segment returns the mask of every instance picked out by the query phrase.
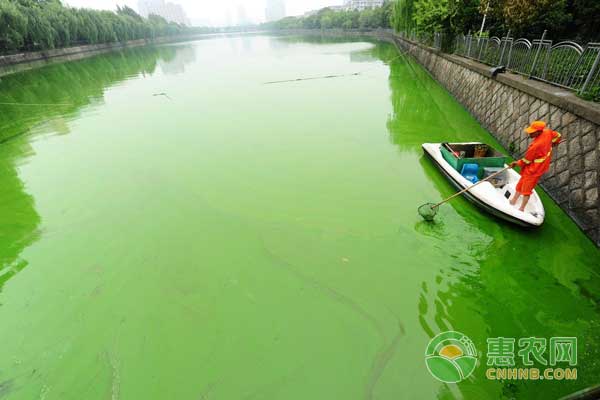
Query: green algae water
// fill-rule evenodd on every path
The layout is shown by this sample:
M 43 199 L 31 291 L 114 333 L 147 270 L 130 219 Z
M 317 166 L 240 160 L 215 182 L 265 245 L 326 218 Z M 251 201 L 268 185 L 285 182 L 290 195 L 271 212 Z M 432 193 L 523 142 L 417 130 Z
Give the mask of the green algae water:
M 417 213 L 418 205 L 450 196 L 455 191 L 421 152 L 421 142 L 482 140 L 500 148 L 475 120 L 415 63 L 403 58 L 391 44 L 292 37 L 244 36 L 129 50 L 6 76 L 0 83 L 0 102 L 22 105 L 0 105 L 0 399 L 554 399 L 596 384 L 600 376 L 600 252 L 546 195 L 547 221 L 541 229 L 528 232 L 492 218 L 461 198 L 442 208 L 435 224 L 424 223 Z M 578 337 L 577 381 L 499 381 L 486 378 L 487 338 L 563 337 Z M 480 363 L 471 377 L 459 384 L 445 384 L 432 377 L 424 362 L 429 339 L 448 329 L 459 331 L 473 339 Z M 341 77 L 269 84 L 264 83 L 333 75 Z

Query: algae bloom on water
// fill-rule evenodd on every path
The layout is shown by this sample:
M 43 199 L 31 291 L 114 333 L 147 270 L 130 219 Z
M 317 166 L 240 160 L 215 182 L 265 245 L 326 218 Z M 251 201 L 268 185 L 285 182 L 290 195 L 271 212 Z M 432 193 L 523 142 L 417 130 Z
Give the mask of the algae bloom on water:
M 440 209 L 435 223 L 426 223 L 415 211 L 420 204 L 449 197 L 456 191 L 422 154 L 422 142 L 481 141 L 503 149 L 430 75 L 387 43 L 290 36 L 244 35 L 125 50 L 4 76 L 0 82 L 0 92 L 7 103 L 42 104 L 26 108 L 0 104 L 0 343 L 0 397 L 8 399 L 273 399 L 554 399 L 592 385 L 600 374 L 599 347 L 600 252 L 545 194 L 546 224 L 538 231 L 524 231 L 493 219 L 459 198 Z M 486 376 L 488 338 L 514 338 L 517 357 L 519 338 L 578 337 L 578 379 L 558 382 L 489 380 Z M 426 355 L 427 344 L 441 332 L 462 331 L 456 342 L 445 342 Z M 332 75 L 339 77 L 264 85 L 271 82 Z

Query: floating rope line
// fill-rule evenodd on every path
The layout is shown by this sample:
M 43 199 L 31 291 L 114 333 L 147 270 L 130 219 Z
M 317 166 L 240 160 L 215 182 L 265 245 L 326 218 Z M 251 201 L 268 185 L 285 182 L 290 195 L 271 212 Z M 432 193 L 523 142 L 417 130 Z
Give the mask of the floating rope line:
M 170 100 L 171 100 L 173 99 L 169 97 L 168 94 L 164 93 L 157 93 L 152 95 L 155 97 L 159 96 L 163 96 Z
M 329 75 L 317 77 L 313 77 L 301 78 L 286 80 L 274 81 L 264 82 L 263 85 L 275 84 L 296 82 L 312 80 L 327 79 L 362 75 L 365 72 L 377 67 L 376 65 L 372 67 L 362 71 L 349 74 L 333 75 Z M 381 60 L 385 63 L 390 63 L 398 59 L 403 57 L 403 54 L 393 58 L 389 60 Z
M 270 84 L 275 84 L 286 83 L 304 81 L 312 80 L 327 79 L 344 77 L 353 76 L 357 76 L 361 74 L 361 72 L 355 72 L 357 73 L 338 75 L 331 75 L 316 77 L 301 78 L 286 80 L 276 81 L 264 82 L 263 84 L 267 85 Z

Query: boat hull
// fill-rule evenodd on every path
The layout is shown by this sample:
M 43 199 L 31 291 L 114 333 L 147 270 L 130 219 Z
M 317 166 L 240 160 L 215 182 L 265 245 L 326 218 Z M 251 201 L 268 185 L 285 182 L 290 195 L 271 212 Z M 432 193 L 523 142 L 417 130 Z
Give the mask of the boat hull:
M 544 223 L 545 214 L 541 205 L 541 201 L 536 193 L 532 194 L 532 198 L 539 203 L 542 208 L 540 215 L 533 220 L 531 218 L 527 218 L 526 213 L 518 211 L 516 209 L 506 212 L 496 207 L 484 198 L 468 190 L 464 195 L 465 198 L 480 208 L 500 219 L 525 228 L 538 228 Z M 437 157 L 433 151 L 431 146 L 437 146 L 442 144 L 423 144 L 424 153 L 436 166 L 457 190 L 465 190 L 468 186 L 464 182 L 460 182 L 457 173 L 450 172 L 455 170 L 449 164 L 443 165 L 444 161 L 442 157 Z

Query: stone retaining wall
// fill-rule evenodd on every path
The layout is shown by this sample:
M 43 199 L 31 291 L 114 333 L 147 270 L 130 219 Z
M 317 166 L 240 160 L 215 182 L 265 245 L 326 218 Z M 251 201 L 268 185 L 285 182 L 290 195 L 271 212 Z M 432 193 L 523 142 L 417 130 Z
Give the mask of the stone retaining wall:
M 150 40 L 145 39 L 133 40 L 122 43 L 110 43 L 78 46 L 34 52 L 30 52 L 7 55 L 0 55 L 0 77 L 26 70 L 37 68 L 46 64 L 53 62 L 71 61 L 89 57 L 95 55 L 128 48 L 143 46 L 150 44 L 158 44 L 190 40 L 202 36 L 206 36 L 206 34 L 197 34 L 193 35 L 187 35 L 167 37 L 163 37 Z
M 0 66 L 4 66 L 21 63 L 37 61 L 43 59 L 48 59 L 56 57 L 88 52 L 108 51 L 127 47 L 133 47 L 146 44 L 146 40 L 136 40 L 125 43 L 115 43 L 78 46 L 34 52 L 28 52 L 8 55 L 0 56 Z
M 110 43 L 86 45 L 32 52 L 28 52 L 6 55 L 0 55 L 0 77 L 6 75 L 24 70 L 36 68 L 49 62 L 55 61 L 67 61 L 84 58 L 99 54 L 127 48 L 143 46 L 151 44 L 161 44 L 186 41 L 213 36 L 216 37 L 229 37 L 247 34 L 261 34 L 265 31 L 250 31 L 248 32 L 214 33 L 206 33 L 186 34 L 174 36 L 161 37 L 153 39 L 141 39 L 118 43 Z
M 543 120 L 548 122 L 551 128 L 562 133 L 564 141 L 555 151 L 550 171 L 542 178 L 541 185 L 545 190 L 574 220 L 579 227 L 600 247 L 600 105 L 582 100 L 570 92 L 544 83 L 528 79 L 519 75 L 508 73 L 493 77 L 488 66 L 458 56 L 445 54 L 434 49 L 397 37 L 393 38 L 400 50 L 410 55 L 429 71 L 478 121 L 498 139 L 514 158 L 522 158 L 531 140 L 522 131 L 532 120 Z

